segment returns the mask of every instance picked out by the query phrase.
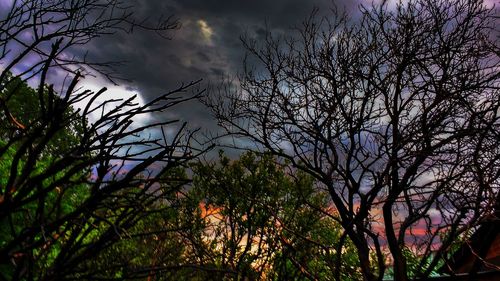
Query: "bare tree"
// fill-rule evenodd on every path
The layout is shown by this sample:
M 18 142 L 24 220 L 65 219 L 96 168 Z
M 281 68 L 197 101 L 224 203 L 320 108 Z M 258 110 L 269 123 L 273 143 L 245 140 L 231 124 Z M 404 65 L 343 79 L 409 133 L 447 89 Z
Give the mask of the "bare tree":
M 351 21 L 347 16 L 336 13 L 334 18 L 317 18 L 317 11 L 293 35 L 278 37 L 268 34 L 262 46 L 250 38 L 242 39 L 249 57 L 237 87 L 231 86 L 220 92 L 220 98 L 212 98 L 206 101 L 228 134 L 253 140 L 257 146 L 289 160 L 296 167 L 314 176 L 329 193 L 344 233 L 356 246 L 361 270 L 365 280 L 381 280 L 386 272 L 386 258 L 391 258 L 395 280 L 402 280 L 427 276 L 446 260 L 449 248 L 460 236 L 494 213 L 500 181 L 500 165 L 499 134 L 500 130 L 499 53 L 495 10 L 484 5 L 482 1 L 462 0 L 412 0 L 391 7 L 387 1 L 370 7 L 362 7 L 360 21 Z M 409 249 L 420 257 L 420 263 L 410 272 L 405 254 Z M 340 263 L 333 274 L 340 280 Z M 339 256 L 343 248 L 342 243 L 336 251 Z
M 106 92 L 105 88 L 95 92 L 78 87 L 81 74 L 93 70 L 111 76 L 106 62 L 88 62 L 85 57 L 68 57 L 68 51 L 71 47 L 83 45 L 98 36 L 109 34 L 117 30 L 139 27 L 162 33 L 176 27 L 177 23 L 168 19 L 151 26 L 133 20 L 131 9 L 120 1 L 81 0 L 71 1 L 13 1 L 10 11 L 0 11 L 0 59 L 1 64 L 0 85 L 0 118 L 3 122 L 0 133 L 0 280 L 45 280 L 146 277 L 168 269 L 171 265 L 146 264 L 139 268 L 131 266 L 131 257 L 98 262 L 108 250 L 116 245 L 140 237 L 147 239 L 172 230 L 164 228 L 154 230 L 137 227 L 137 223 L 146 217 L 174 207 L 169 203 L 186 180 L 176 176 L 175 169 L 202 152 L 191 147 L 193 133 L 177 120 L 166 120 L 144 125 L 138 124 L 133 120 L 143 115 L 163 112 L 180 103 L 199 97 L 204 91 L 190 88 L 198 82 L 185 84 L 142 105 L 135 102 L 135 97 L 111 99 L 98 103 L 97 99 Z M 62 93 L 57 93 L 46 77 L 51 69 L 62 70 L 72 76 Z M 37 84 L 37 89 L 32 89 L 25 83 L 26 79 Z M 30 108 L 25 107 L 27 100 L 34 100 Z M 25 110 L 30 110 L 29 117 L 22 116 Z M 81 108 L 75 107 L 83 101 L 85 105 Z M 17 103 L 23 105 L 19 108 L 13 107 Z
M 191 84 L 187 85 L 163 95 L 144 105 L 135 104 L 132 97 L 126 100 L 110 100 L 101 104 L 88 103 L 83 111 L 72 111 L 71 105 L 84 98 L 96 99 L 105 89 L 95 93 L 88 90 L 73 92 L 77 76 L 63 98 L 56 98 L 50 88 L 45 116 L 30 124 L 16 135 L 1 143 L 0 157 L 7 168 L 1 176 L 7 178 L 1 190 L 0 215 L 2 243 L 0 247 L 0 264 L 4 265 L 2 272 L 4 278 L 55 279 L 80 277 L 90 279 L 102 276 L 109 268 L 92 267 L 84 266 L 117 241 L 139 236 L 149 237 L 147 229 L 134 229 L 136 222 L 163 209 L 170 208 L 169 199 L 186 181 L 168 177 L 172 170 L 199 154 L 188 145 L 193 134 L 184 130 L 185 124 L 177 128 L 173 135 L 167 135 L 163 126 L 173 126 L 176 120 L 169 120 L 137 127 L 132 119 L 143 114 L 159 112 L 169 108 L 176 104 L 197 97 L 196 93 L 183 98 L 175 95 L 186 90 Z M 71 128 L 79 128 L 67 146 L 58 148 L 57 154 L 46 153 L 58 138 L 66 135 Z M 140 137 L 140 133 L 153 128 L 159 128 L 164 134 L 159 137 Z M 88 122 L 87 118 L 92 112 L 103 112 L 95 122 Z M 117 272 L 128 265 L 111 263 Z M 128 277 L 138 274 L 128 267 Z M 112 111 L 103 111 L 104 106 L 113 106 Z M 157 186 L 161 182 L 166 182 L 161 189 Z M 156 229 L 158 234 L 165 229 Z
M 12 72 L 13 68 L 23 63 L 29 66 L 19 71 L 18 75 L 27 79 L 41 73 L 47 59 L 51 57 L 51 67 L 56 66 L 72 73 L 86 73 L 97 72 L 112 80 L 117 76 L 112 67 L 121 62 L 111 61 L 105 62 L 88 60 L 85 52 L 80 55 L 74 55 L 82 46 L 99 37 L 109 35 L 118 32 L 131 32 L 135 29 L 147 30 L 155 32 L 166 39 L 170 31 L 179 27 L 180 23 L 171 16 L 161 17 L 155 22 L 145 19 L 138 19 L 134 17 L 134 6 L 127 1 L 119 0 L 78 0 L 74 1 L 56 0 L 52 1 L 36 0 L 23 1 L 13 0 L 10 9 L 0 12 L 0 60 L 2 60 L 2 72 L 0 76 L 0 83 L 4 85 L 7 73 Z M 57 42 L 58 47 L 54 49 L 51 45 Z

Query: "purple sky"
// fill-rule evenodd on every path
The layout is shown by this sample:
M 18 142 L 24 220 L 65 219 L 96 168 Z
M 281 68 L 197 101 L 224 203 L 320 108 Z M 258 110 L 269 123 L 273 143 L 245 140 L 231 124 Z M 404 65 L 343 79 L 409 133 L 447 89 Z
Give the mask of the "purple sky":
M 135 16 L 140 19 L 145 18 L 154 20 L 163 15 L 174 15 L 182 24 L 181 28 L 170 33 L 172 40 L 167 40 L 154 33 L 137 30 L 130 34 L 119 33 L 112 36 L 104 37 L 94 41 L 79 52 L 88 51 L 91 59 L 98 61 L 127 61 L 116 71 L 130 82 L 120 81 L 120 87 L 115 89 L 115 94 L 124 93 L 126 89 L 140 95 L 143 100 L 149 100 L 166 91 L 177 87 L 181 84 L 194 80 L 203 79 L 201 87 L 217 85 L 223 77 L 234 77 L 241 69 L 244 53 L 244 49 L 239 37 L 247 34 L 258 39 L 264 35 L 267 26 L 274 34 L 290 33 L 293 27 L 300 25 L 316 6 L 324 16 L 328 14 L 333 2 L 340 8 L 344 8 L 353 13 L 357 10 L 358 1 L 338 0 L 334 1 L 326 0 L 281 0 L 269 1 L 265 0 L 243 1 L 221 0 L 171 0 L 165 1 L 146 0 L 136 2 Z M 217 130 L 216 124 L 211 118 L 209 113 L 201 104 L 193 102 L 179 107 L 175 110 L 153 118 L 176 117 L 188 121 L 192 128 L 200 127 L 209 131 Z M 101 79 L 85 82 L 91 87 L 108 86 L 109 82 Z

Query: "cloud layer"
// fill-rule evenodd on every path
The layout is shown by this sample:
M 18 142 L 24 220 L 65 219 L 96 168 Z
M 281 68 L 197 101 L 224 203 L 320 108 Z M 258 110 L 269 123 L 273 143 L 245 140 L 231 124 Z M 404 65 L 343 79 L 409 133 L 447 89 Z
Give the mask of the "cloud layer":
M 334 4 L 338 7 L 353 11 L 357 5 L 356 1 L 339 0 L 335 1 L 323 0 L 306 1 L 300 0 L 282 0 L 270 1 L 264 0 L 244 1 L 222 0 L 176 0 L 164 1 L 144 0 L 136 4 L 135 17 L 152 21 L 162 16 L 174 15 L 182 25 L 180 29 L 171 32 L 172 40 L 166 40 L 153 32 L 136 30 L 131 34 L 118 33 L 92 42 L 88 47 L 88 58 L 97 61 L 125 61 L 127 62 L 116 70 L 122 77 L 131 81 L 121 83 L 130 89 L 141 94 L 143 100 L 149 100 L 160 94 L 193 80 L 203 79 L 202 87 L 218 83 L 222 77 L 236 75 L 241 69 L 244 51 L 239 37 L 247 33 L 253 36 L 263 36 L 266 28 L 278 33 L 290 32 L 291 28 L 298 25 L 316 8 L 326 13 Z M 200 104 L 192 102 L 155 118 L 178 118 L 188 121 L 193 129 L 199 127 L 208 130 L 216 130 L 216 124 L 211 118 L 209 112 Z

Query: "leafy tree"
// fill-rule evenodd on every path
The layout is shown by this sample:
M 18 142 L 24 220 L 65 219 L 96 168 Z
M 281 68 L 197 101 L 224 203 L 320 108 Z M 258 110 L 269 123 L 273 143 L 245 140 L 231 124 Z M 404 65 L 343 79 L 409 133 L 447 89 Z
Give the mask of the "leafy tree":
M 20 134 L 17 132 L 33 127 L 39 126 L 42 121 L 40 117 L 44 108 L 49 107 L 51 102 L 57 103 L 62 101 L 59 96 L 53 94 L 53 90 L 46 85 L 41 96 L 43 104 L 42 108 L 40 105 L 40 99 L 36 90 L 28 86 L 28 84 L 19 77 L 14 76 L 8 72 L 6 76 L 7 81 L 5 86 L 2 91 L 0 97 L 4 103 L 3 113 L 0 117 L 0 139 L 5 140 L 17 138 Z M 73 122 L 66 124 L 64 130 L 59 131 L 53 138 L 49 140 L 46 148 L 42 154 L 46 157 L 55 157 L 61 151 L 65 151 L 77 143 L 77 136 L 83 132 L 83 127 L 88 120 L 76 120 Z M 72 108 L 68 108 L 68 112 L 64 112 L 65 118 L 69 118 L 77 112 Z
M 44 173 L 46 169 L 52 165 L 58 160 L 58 156 L 76 146 L 82 126 L 82 119 L 76 119 L 66 125 L 55 133 L 52 138 L 46 140 L 45 149 L 39 152 L 36 161 L 29 172 L 23 169 L 29 160 L 18 153 L 26 136 L 22 135 L 30 128 L 37 128 L 42 124 L 39 103 L 36 91 L 19 78 L 8 74 L 9 82 L 2 92 L 1 97 L 5 102 L 4 114 L 0 117 L 2 122 L 0 142 L 1 147 L 4 151 L 0 159 L 2 163 L 0 170 L 1 185 L 5 187 L 9 185 L 15 185 L 9 194 L 1 194 L 0 199 L 1 203 L 13 196 L 17 195 L 16 178 L 24 176 L 28 173 L 32 176 L 36 176 Z M 23 204 L 20 212 L 13 212 L 9 214 L 8 220 L 2 220 L 0 234 L 0 246 L 5 246 L 17 238 L 12 233 L 20 233 L 33 225 L 35 221 L 50 221 L 70 213 L 83 201 L 89 196 L 89 189 L 85 183 L 90 175 L 90 166 L 72 174 L 68 181 L 72 182 L 71 191 L 63 190 L 60 185 L 52 188 L 52 190 L 42 195 L 39 201 L 29 200 Z M 45 252 L 35 248 L 32 253 L 34 259 L 39 260 L 39 264 L 47 264 L 51 262 L 59 249 L 56 245 L 53 250 Z M 61 180 L 66 171 L 64 169 L 53 173 L 50 177 L 42 178 L 37 184 L 39 189 L 47 188 L 52 184 Z M 75 115 L 74 109 L 70 108 L 64 112 L 66 121 Z M 44 92 L 46 100 L 52 98 L 54 103 L 61 102 L 60 98 Z M 27 198 L 35 195 L 36 190 L 25 190 Z M 21 260 L 24 253 L 17 253 L 17 259 L 13 261 Z M 4 272 L 13 274 L 8 267 L 2 267 Z M 34 142 L 29 149 L 34 147 Z
M 210 274 L 217 280 L 227 278 L 256 280 L 264 278 L 272 280 L 303 280 L 310 279 L 329 280 L 337 258 L 333 253 L 338 250 L 334 245 L 341 239 L 342 233 L 337 222 L 326 214 L 330 203 L 324 193 L 316 192 L 312 178 L 301 172 L 286 171 L 287 166 L 279 163 L 269 154 L 259 155 L 248 151 L 237 160 L 231 161 L 221 153 L 219 163 L 199 163 L 193 166 L 194 182 L 188 196 L 195 202 L 200 202 L 200 215 L 203 219 L 204 227 L 197 240 L 204 245 L 196 249 L 202 258 L 202 262 L 221 269 L 219 275 Z M 349 276 L 354 280 L 360 276 L 356 269 L 357 259 L 352 253 L 352 245 L 349 241 L 339 249 L 348 252 L 341 255 L 342 265 L 340 274 L 345 280 Z M 327 248 L 322 245 L 332 245 Z
M 118 241 L 100 253 L 97 258 L 89 261 L 88 266 L 96 271 L 97 276 L 112 278 L 154 278 L 154 280 L 188 280 L 189 270 L 192 265 L 186 257 L 186 243 L 183 234 L 193 229 L 191 217 L 185 207 L 184 198 L 178 193 L 188 181 L 187 176 L 183 168 L 179 167 L 171 170 L 162 177 L 162 183 L 155 192 L 154 203 L 142 206 L 143 210 L 135 225 L 122 234 L 125 238 Z M 113 211 L 108 208 L 106 217 L 111 216 Z M 135 193 L 140 193 L 142 188 L 135 188 Z M 129 200 L 135 200 L 125 193 Z M 132 204 L 128 202 L 123 205 Z
M 73 47 L 85 44 L 96 37 L 132 27 L 140 27 L 164 33 L 177 25 L 169 19 L 155 25 L 135 24 L 131 8 L 118 1 L 32 1 L 12 1 L 10 10 L 0 12 L 0 58 L 2 66 L 0 77 L 0 168 L 0 280 L 49 280 L 144 277 L 167 269 L 140 256 L 133 260 L 112 258 L 110 249 L 119 249 L 126 253 L 140 238 L 153 240 L 159 235 L 170 235 L 171 229 L 157 227 L 156 232 L 140 226 L 156 217 L 171 206 L 160 204 L 170 198 L 181 185 L 171 178 L 177 168 L 198 155 L 198 150 L 191 148 L 190 143 L 193 133 L 185 130 L 186 124 L 178 125 L 176 121 L 168 120 L 146 125 L 137 125 L 133 119 L 142 115 L 165 111 L 175 105 L 199 96 L 201 92 L 186 93 L 195 82 L 183 85 L 143 105 L 134 102 L 135 98 L 109 100 L 96 104 L 97 99 L 106 92 L 105 88 L 95 92 L 79 88 L 78 84 L 85 69 L 94 69 L 111 78 L 107 63 L 95 63 L 79 57 L 69 59 L 66 52 Z M 49 73 L 54 70 L 69 73 L 63 92 L 57 93 L 47 79 Z M 159 135 L 147 137 L 139 135 L 146 130 L 157 130 Z M 166 182 L 169 188 L 158 189 L 159 182 Z M 172 126 L 173 135 L 164 133 L 167 126 Z M 82 109 L 76 109 L 75 104 L 86 100 Z M 30 88 L 26 81 L 38 86 Z
M 248 138 L 274 155 L 287 159 L 297 168 L 314 177 L 328 193 L 335 208 L 335 217 L 356 248 L 364 280 L 382 280 L 386 266 L 386 248 L 393 262 L 395 280 L 409 280 L 408 261 L 404 254 L 409 242 L 418 246 L 419 265 L 414 267 L 416 277 L 426 278 L 444 258 L 450 245 L 463 233 L 493 213 L 497 202 L 500 179 L 500 153 L 498 143 L 500 128 L 499 55 L 495 10 L 478 1 L 466 0 L 412 0 L 399 2 L 393 6 L 387 1 L 368 7 L 362 7 L 359 21 L 350 20 L 346 15 L 336 14 L 334 18 L 317 18 L 317 11 L 293 34 L 279 37 L 268 34 L 262 45 L 248 37 L 243 40 L 249 57 L 238 87 L 224 87 L 220 99 L 214 98 L 206 100 L 226 132 L 234 136 Z
M 90 112 L 101 109 L 103 105 L 88 105 L 82 115 L 75 113 L 69 114 L 72 103 L 89 95 L 95 97 L 100 93 L 83 92 L 75 93 L 70 88 L 66 98 L 54 98 L 53 108 L 45 107 L 54 113 L 40 118 L 12 137 L 1 143 L 2 175 L 2 189 L 0 206 L 1 242 L 0 246 L 2 273 L 6 279 L 28 278 L 39 279 L 104 277 L 107 273 L 120 271 L 128 263 L 122 263 L 120 267 L 107 267 L 105 263 L 100 263 L 103 267 L 89 267 L 92 261 L 108 248 L 126 241 L 128 230 L 136 230 L 135 235 L 141 235 L 149 239 L 154 235 L 145 229 L 141 233 L 135 226 L 143 218 L 155 213 L 162 208 L 159 203 L 166 194 L 160 191 L 153 192 L 159 179 L 185 160 L 190 158 L 191 149 L 181 144 L 181 134 L 174 138 L 172 144 L 166 140 L 135 138 L 134 133 L 149 127 L 130 128 L 130 119 L 138 114 L 169 108 L 169 104 L 158 105 L 159 99 L 144 106 L 136 106 L 128 111 L 120 110 L 133 105 L 130 100 L 118 103 L 115 111 L 103 114 L 95 123 L 87 123 L 86 118 Z M 45 153 L 55 143 L 60 141 L 57 136 L 70 134 L 77 141 L 67 146 L 59 145 L 57 153 Z M 149 157 L 142 159 L 142 153 L 121 152 L 132 145 L 149 147 Z M 167 161 L 166 165 L 158 169 L 154 175 L 145 174 L 147 168 L 158 161 Z M 84 123 L 81 134 L 65 131 L 74 123 Z M 129 271 L 122 277 L 132 276 L 139 273 Z M 132 162 L 138 162 L 126 170 L 125 164 Z M 169 95 L 159 98 L 168 101 Z M 160 126 L 168 122 L 154 124 Z

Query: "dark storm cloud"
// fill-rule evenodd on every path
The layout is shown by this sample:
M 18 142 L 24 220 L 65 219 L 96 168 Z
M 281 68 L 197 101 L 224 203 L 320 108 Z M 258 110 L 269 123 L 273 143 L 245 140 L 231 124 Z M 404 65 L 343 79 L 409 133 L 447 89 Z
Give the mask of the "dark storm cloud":
M 135 16 L 153 21 L 161 16 L 174 15 L 182 24 L 181 28 L 171 33 L 172 40 L 166 40 L 151 32 L 136 30 L 131 34 L 119 33 L 93 42 L 88 48 L 90 58 L 97 61 L 128 61 L 116 70 L 122 77 L 132 80 L 125 83 L 128 88 L 137 90 L 145 100 L 149 100 L 161 93 L 193 80 L 204 79 L 203 85 L 210 83 L 215 84 L 224 76 L 233 76 L 240 70 L 244 53 L 243 47 L 239 39 L 241 35 L 248 33 L 254 36 L 263 36 L 266 26 L 272 31 L 280 33 L 289 32 L 291 27 L 298 25 L 309 15 L 314 7 L 324 11 L 332 7 L 332 2 L 327 0 L 306 1 L 302 0 L 256 0 L 252 1 L 216 0 L 183 0 L 161 1 L 146 0 L 136 2 Z M 174 112 L 165 113 L 167 117 L 177 117 L 189 122 L 191 126 L 212 130 L 216 128 L 215 123 L 210 118 L 210 114 L 200 104 L 191 103 L 180 107 Z M 354 10 L 357 1 L 337 0 L 336 7 Z M 157 116 L 154 118 L 162 118 L 165 116 Z

